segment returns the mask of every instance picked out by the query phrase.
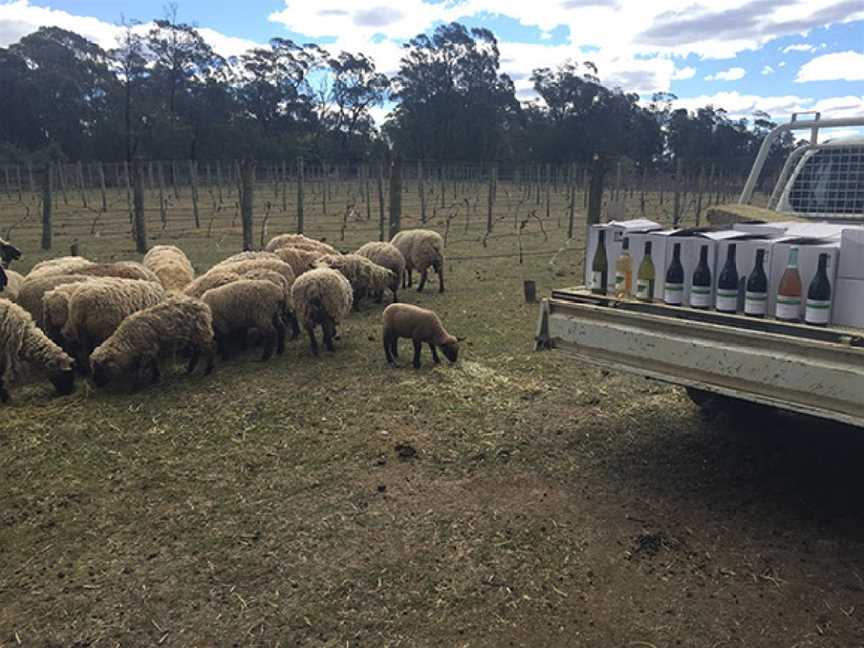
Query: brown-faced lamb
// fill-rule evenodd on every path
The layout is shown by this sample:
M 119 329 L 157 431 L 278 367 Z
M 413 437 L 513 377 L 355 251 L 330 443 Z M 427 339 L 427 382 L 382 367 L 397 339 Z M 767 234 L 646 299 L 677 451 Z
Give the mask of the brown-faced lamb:
M 329 244 L 315 239 L 309 238 L 301 234 L 284 234 L 272 238 L 265 247 L 264 250 L 268 252 L 274 252 L 279 249 L 285 247 L 291 247 L 313 251 L 318 251 L 324 254 L 338 254 L 339 252 Z
M 174 245 L 157 245 L 150 249 L 144 257 L 142 262 L 145 267 L 155 273 L 165 290 L 169 292 L 180 292 L 195 279 L 195 273 L 193 267 L 184 252 Z
M 254 328 L 265 338 L 265 350 L 261 361 L 267 361 L 273 354 L 274 346 L 280 355 L 284 352 L 285 336 L 286 331 L 284 319 L 287 308 L 284 290 L 270 281 L 249 279 L 242 279 L 205 292 L 202 299 L 210 308 L 213 318 L 213 328 L 218 349 L 223 360 L 227 360 L 232 336 L 245 334 L 249 329 Z
M 20 274 L 11 270 L 4 270 L 0 266 L 0 273 L 4 273 L 6 284 L 0 287 L 0 298 L 4 298 L 16 302 L 24 282 L 24 277 Z
M 161 283 L 159 277 L 152 271 L 140 263 L 132 261 L 118 261 L 120 262 L 102 263 L 98 263 L 79 270 L 76 274 L 98 277 L 111 277 L 140 280 Z
M 29 274 L 24 280 L 16 301 L 30 314 L 37 326 L 44 329 L 43 298 L 46 293 L 61 285 L 91 281 L 93 277 L 83 275 L 67 274 L 50 274 L 33 277 Z
M 166 292 L 161 284 L 152 282 L 112 278 L 103 278 L 97 281 L 84 283 L 73 293 L 69 303 L 68 319 L 60 332 L 66 347 L 75 353 L 79 369 L 86 372 L 88 365 L 87 359 L 95 348 L 111 336 L 124 319 L 136 312 L 155 305 L 165 300 Z
M 301 323 L 309 335 L 311 348 L 314 355 L 320 354 L 315 334 L 315 327 L 321 325 L 323 331 L 325 348 L 330 351 L 334 350 L 333 341 L 338 323 L 352 311 L 353 291 L 350 283 L 341 273 L 329 268 L 317 268 L 300 275 L 296 280 L 292 289 L 294 308 Z
M 241 278 L 240 274 L 231 271 L 214 268 L 197 278 L 183 290 L 184 294 L 189 297 L 200 298 L 209 290 L 228 284 Z
M 398 291 L 405 269 L 405 258 L 396 246 L 388 242 L 373 241 L 365 244 L 357 250 L 356 254 L 366 257 L 376 264 L 389 270 L 393 273 L 389 287 L 393 294 L 393 302 L 398 302 Z M 383 289 L 374 295 L 377 304 L 383 301 Z
M 413 282 L 412 271 L 416 269 L 420 272 L 420 280 L 417 291 L 421 293 L 426 283 L 428 272 L 430 267 L 437 273 L 439 282 L 439 292 L 444 293 L 444 259 L 443 255 L 444 245 L 443 239 L 438 233 L 431 230 L 415 229 L 398 232 L 392 239 L 391 243 L 398 248 L 405 258 L 405 269 L 402 286 L 404 288 L 410 287 Z
M 9 394 L 6 388 L 5 380 L 10 376 L 14 379 L 18 374 L 20 362 L 26 363 L 35 369 L 46 373 L 58 393 L 65 395 L 72 393 L 74 386 L 73 360 L 54 343 L 37 327 L 28 313 L 18 305 L 4 299 L 0 299 L 0 402 L 8 402 Z
M 212 371 L 214 358 L 214 337 L 211 309 L 201 301 L 181 295 L 175 295 L 158 304 L 132 314 L 122 322 L 115 332 L 93 352 L 90 358 L 93 380 L 97 387 L 104 387 L 117 378 L 131 378 L 135 386 L 139 385 L 144 372 L 148 372 L 151 384 L 160 379 L 159 360 L 176 352 L 189 353 L 187 373 L 191 374 L 195 369 L 203 353 L 206 360 L 205 376 Z
M 323 255 L 314 263 L 314 267 L 329 267 L 342 273 L 350 283 L 354 292 L 353 301 L 353 310 L 359 310 L 360 301 L 368 295 L 373 295 L 386 289 L 393 282 L 393 275 L 388 269 L 377 265 L 366 257 L 355 254 Z
M 458 357 L 458 339 L 447 332 L 437 314 L 430 310 L 407 304 L 400 303 L 387 306 L 383 313 L 383 343 L 386 357 L 390 366 L 395 366 L 395 360 L 398 356 L 398 338 L 408 338 L 412 340 L 414 348 L 413 366 L 418 369 L 421 365 L 420 358 L 423 342 L 429 345 L 434 363 L 440 362 L 435 348 L 439 348 L 450 362 L 456 362 Z

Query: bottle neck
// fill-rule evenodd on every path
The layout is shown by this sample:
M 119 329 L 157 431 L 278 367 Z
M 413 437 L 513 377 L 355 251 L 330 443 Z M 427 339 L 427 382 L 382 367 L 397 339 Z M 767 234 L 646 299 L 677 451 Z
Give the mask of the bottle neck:
M 789 253 L 788 266 L 790 268 L 798 268 L 798 248 L 792 248 Z

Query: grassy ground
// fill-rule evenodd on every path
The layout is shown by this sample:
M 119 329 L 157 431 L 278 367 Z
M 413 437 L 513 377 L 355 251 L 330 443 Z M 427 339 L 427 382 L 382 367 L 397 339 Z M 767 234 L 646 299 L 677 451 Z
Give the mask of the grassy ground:
M 706 419 L 676 388 L 599 371 L 551 353 L 531 353 L 537 308 L 522 301 L 522 280 L 535 279 L 540 293 L 579 281 L 579 246 L 564 250 L 550 266 L 548 250 L 564 246 L 561 231 L 548 222 L 548 242 L 533 224 L 526 227 L 524 250 L 545 252 L 523 258 L 472 258 L 447 262 L 448 292 L 403 293 L 404 300 L 436 309 L 452 333 L 468 336 L 458 365 L 411 369 L 405 342 L 401 369 L 387 369 L 380 341 L 380 309 L 369 306 L 344 323 L 336 352 L 313 360 L 303 339 L 289 345 L 285 355 L 262 365 L 252 354 L 222 366 L 209 378 L 183 376 L 178 366 L 158 387 L 132 394 L 98 392 L 83 384 L 72 398 L 52 398 L 47 382 L 15 390 L 0 432 L 0 646 L 619 646 L 650 647 L 864 646 L 864 518 L 861 435 L 847 429 L 793 417 L 754 418 L 746 414 Z M 150 242 L 179 241 L 200 271 L 239 248 L 237 230 L 224 223 L 210 235 L 177 228 Z M 446 250 L 452 259 L 514 253 L 515 237 L 492 238 L 484 249 L 476 230 L 457 227 Z M 95 258 L 135 258 L 131 242 L 117 235 L 84 240 L 83 252 Z M 20 229 L 15 240 L 27 253 L 24 269 L 37 260 L 36 230 Z M 372 237 L 359 228 L 337 244 L 347 250 Z M 72 236 L 59 233 L 56 248 L 67 249 Z M 513 233 L 503 220 L 495 233 Z M 0 230 L 16 215 L 6 212 Z

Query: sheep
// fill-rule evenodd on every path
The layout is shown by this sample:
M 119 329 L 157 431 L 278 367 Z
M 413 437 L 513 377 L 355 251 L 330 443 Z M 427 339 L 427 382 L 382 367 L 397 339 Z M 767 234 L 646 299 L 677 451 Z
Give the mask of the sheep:
M 315 239 L 309 238 L 301 234 L 284 234 L 272 238 L 265 247 L 264 250 L 268 252 L 274 252 L 279 249 L 285 247 L 291 247 L 313 251 L 319 251 L 324 254 L 339 254 L 338 250 L 326 243 Z
M 276 254 L 270 252 L 260 251 L 245 251 L 229 257 L 221 261 L 212 267 L 210 271 L 241 261 L 265 259 L 274 260 L 280 260 Z
M 50 274 L 33 277 L 31 272 L 24 280 L 16 301 L 30 314 L 37 326 L 44 329 L 43 302 L 43 296 L 49 291 L 61 285 L 91 281 L 94 277 L 74 274 Z
M 165 300 L 166 292 L 161 284 L 144 281 L 110 278 L 104 278 L 98 281 L 84 283 L 70 298 L 68 318 L 61 330 L 61 335 L 68 349 L 76 353 L 81 371 L 86 373 L 88 365 L 87 359 L 95 348 L 111 336 L 124 319 L 136 312 L 155 305 Z
M 88 281 L 68 283 L 56 287 L 44 293 L 42 300 L 42 312 L 43 322 L 42 329 L 51 340 L 63 347 L 61 331 L 68 318 L 70 301 L 73 293 L 86 283 L 92 283 L 98 279 L 92 279 Z
M 382 291 L 392 283 L 393 275 L 389 270 L 374 263 L 366 257 L 355 254 L 346 254 L 344 255 L 325 255 L 319 258 L 312 266 L 317 267 L 329 267 L 342 273 L 350 282 L 354 292 L 353 301 L 353 310 L 359 310 L 359 301 L 368 294 L 376 294 Z
M 270 269 L 264 268 L 254 268 L 244 271 L 241 278 L 248 279 L 265 280 L 270 282 L 282 289 L 285 296 L 285 309 L 283 315 L 284 323 L 290 323 L 292 330 L 291 340 L 296 339 L 300 332 L 298 322 L 293 310 L 293 300 L 291 292 L 293 282 L 289 283 L 284 275 Z
M 96 265 L 94 262 L 79 256 L 67 256 L 47 260 L 37 263 L 31 270 L 27 277 L 29 279 L 51 275 L 76 274 L 85 269 Z
M 143 370 L 149 371 L 151 384 L 160 379 L 159 360 L 176 351 L 189 352 L 187 374 L 191 374 L 195 369 L 203 353 L 206 359 L 205 376 L 211 373 L 214 363 L 214 336 L 211 309 L 200 300 L 181 295 L 174 295 L 162 302 L 139 311 L 126 318 L 112 335 L 92 352 L 91 361 L 93 382 L 98 387 L 104 387 L 113 380 L 125 376 L 132 378 L 137 387 Z
M 0 265 L 0 272 L 5 278 L 5 284 L 0 286 L 0 298 L 4 298 L 10 301 L 16 302 L 24 282 L 24 277 L 20 274 L 11 270 L 4 270 Z
M 415 229 L 398 232 L 392 239 L 391 243 L 398 248 L 403 255 L 406 263 L 402 286 L 404 288 L 410 287 L 413 283 L 412 272 L 416 268 L 421 274 L 420 281 L 417 291 L 422 292 L 427 279 L 428 268 L 432 267 L 438 275 L 440 293 L 444 293 L 444 261 L 443 254 L 444 244 L 443 239 L 438 233 L 431 230 Z
M 205 292 L 202 299 L 212 312 L 214 333 L 219 352 L 224 361 L 228 359 L 229 351 L 228 341 L 232 334 L 244 333 L 251 328 L 255 328 L 267 338 L 262 362 L 272 357 L 275 345 L 277 354 L 281 355 L 284 351 L 286 330 L 283 317 L 287 307 L 283 290 L 267 280 L 242 279 Z
M 309 270 L 313 268 L 313 263 L 325 253 L 318 250 L 301 249 L 294 247 L 284 247 L 276 250 L 275 253 L 279 259 L 289 264 L 297 277 Z
M 289 285 L 293 285 L 295 279 L 295 275 L 290 265 L 277 259 L 249 259 L 220 266 L 220 271 L 230 271 L 241 275 L 252 270 L 271 270 L 283 276 Z
M 133 261 L 121 261 L 110 263 L 99 263 L 79 270 L 76 274 L 98 277 L 112 277 L 128 279 L 133 279 L 161 283 L 159 277 L 152 271 L 143 265 Z
M 333 342 L 336 332 L 336 325 L 351 311 L 353 299 L 353 291 L 349 282 L 340 272 L 325 267 L 311 270 L 299 276 L 294 283 L 292 290 L 293 304 L 298 317 L 309 335 L 312 353 L 317 356 L 319 349 L 314 330 L 317 325 L 321 325 L 323 331 L 325 348 L 330 351 L 334 351 Z
M 156 274 L 166 291 L 171 292 L 179 292 L 195 279 L 195 272 L 185 253 L 177 247 L 172 245 L 157 245 L 150 249 L 144 257 L 142 262 L 144 266 Z
M 28 312 L 16 304 L 4 299 L 0 299 L 0 402 L 6 403 L 11 399 L 4 382 L 7 374 L 13 377 L 17 376 L 19 362 L 27 363 L 36 369 L 45 372 L 59 394 L 64 395 L 71 394 L 74 389 L 74 360 L 48 338 L 36 325 Z
M 183 293 L 187 296 L 200 299 L 208 290 L 219 287 L 240 279 L 241 275 L 233 271 L 218 269 L 214 268 L 196 279 L 184 288 Z
M 393 303 L 398 302 L 398 291 L 405 269 L 405 258 L 396 246 L 387 242 L 374 241 L 365 244 L 357 250 L 356 254 L 366 257 L 378 265 L 391 271 L 393 275 L 389 287 L 393 294 Z M 375 295 L 377 304 L 383 301 L 383 289 Z
M 3 269 L 7 269 L 13 261 L 20 259 L 21 255 L 20 250 L 13 245 L 1 238 L 0 239 L 0 273 Z
M 456 362 L 458 357 L 458 345 L 459 339 L 449 334 L 436 313 L 430 310 L 407 304 L 388 305 L 383 311 L 383 343 L 387 362 L 391 367 L 395 366 L 395 360 L 398 356 L 398 338 L 411 338 L 414 346 L 413 367 L 418 370 L 421 366 L 420 357 L 423 342 L 428 343 L 434 363 L 439 363 L 436 347 L 440 348 L 445 357 L 451 362 Z

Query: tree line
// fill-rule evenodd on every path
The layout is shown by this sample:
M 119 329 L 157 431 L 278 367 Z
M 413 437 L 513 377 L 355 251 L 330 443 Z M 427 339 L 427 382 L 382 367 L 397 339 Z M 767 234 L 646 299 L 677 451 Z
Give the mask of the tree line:
M 194 26 L 178 21 L 175 7 L 144 32 L 132 24 L 126 25 L 116 47 L 107 51 L 78 34 L 55 27 L 43 27 L 0 52 L 0 163 L 46 160 L 89 161 L 253 159 L 282 160 L 300 156 L 353 163 L 384 158 L 394 152 L 404 158 L 445 162 L 588 162 L 596 152 L 626 159 L 637 168 L 674 169 L 678 164 L 711 165 L 727 173 L 743 173 L 750 166 L 765 132 L 773 126 L 768 115 L 758 112 L 752 121 L 730 118 L 723 109 L 709 106 L 693 111 L 673 107 L 675 96 L 661 92 L 645 105 L 635 93 L 603 85 L 594 63 L 567 61 L 557 67 L 535 69 L 530 79 L 540 100 L 519 102 L 512 79 L 502 71 L 497 39 L 490 30 L 451 23 L 407 41 L 397 74 L 390 77 L 378 71 L 373 60 L 362 53 L 331 53 L 319 46 L 276 37 L 266 46 L 228 59 L 215 52 Z M 393 108 L 380 128 L 373 120 L 372 109 L 386 105 Z M 772 158 L 777 162 L 793 142 L 788 138 L 776 147 Z

